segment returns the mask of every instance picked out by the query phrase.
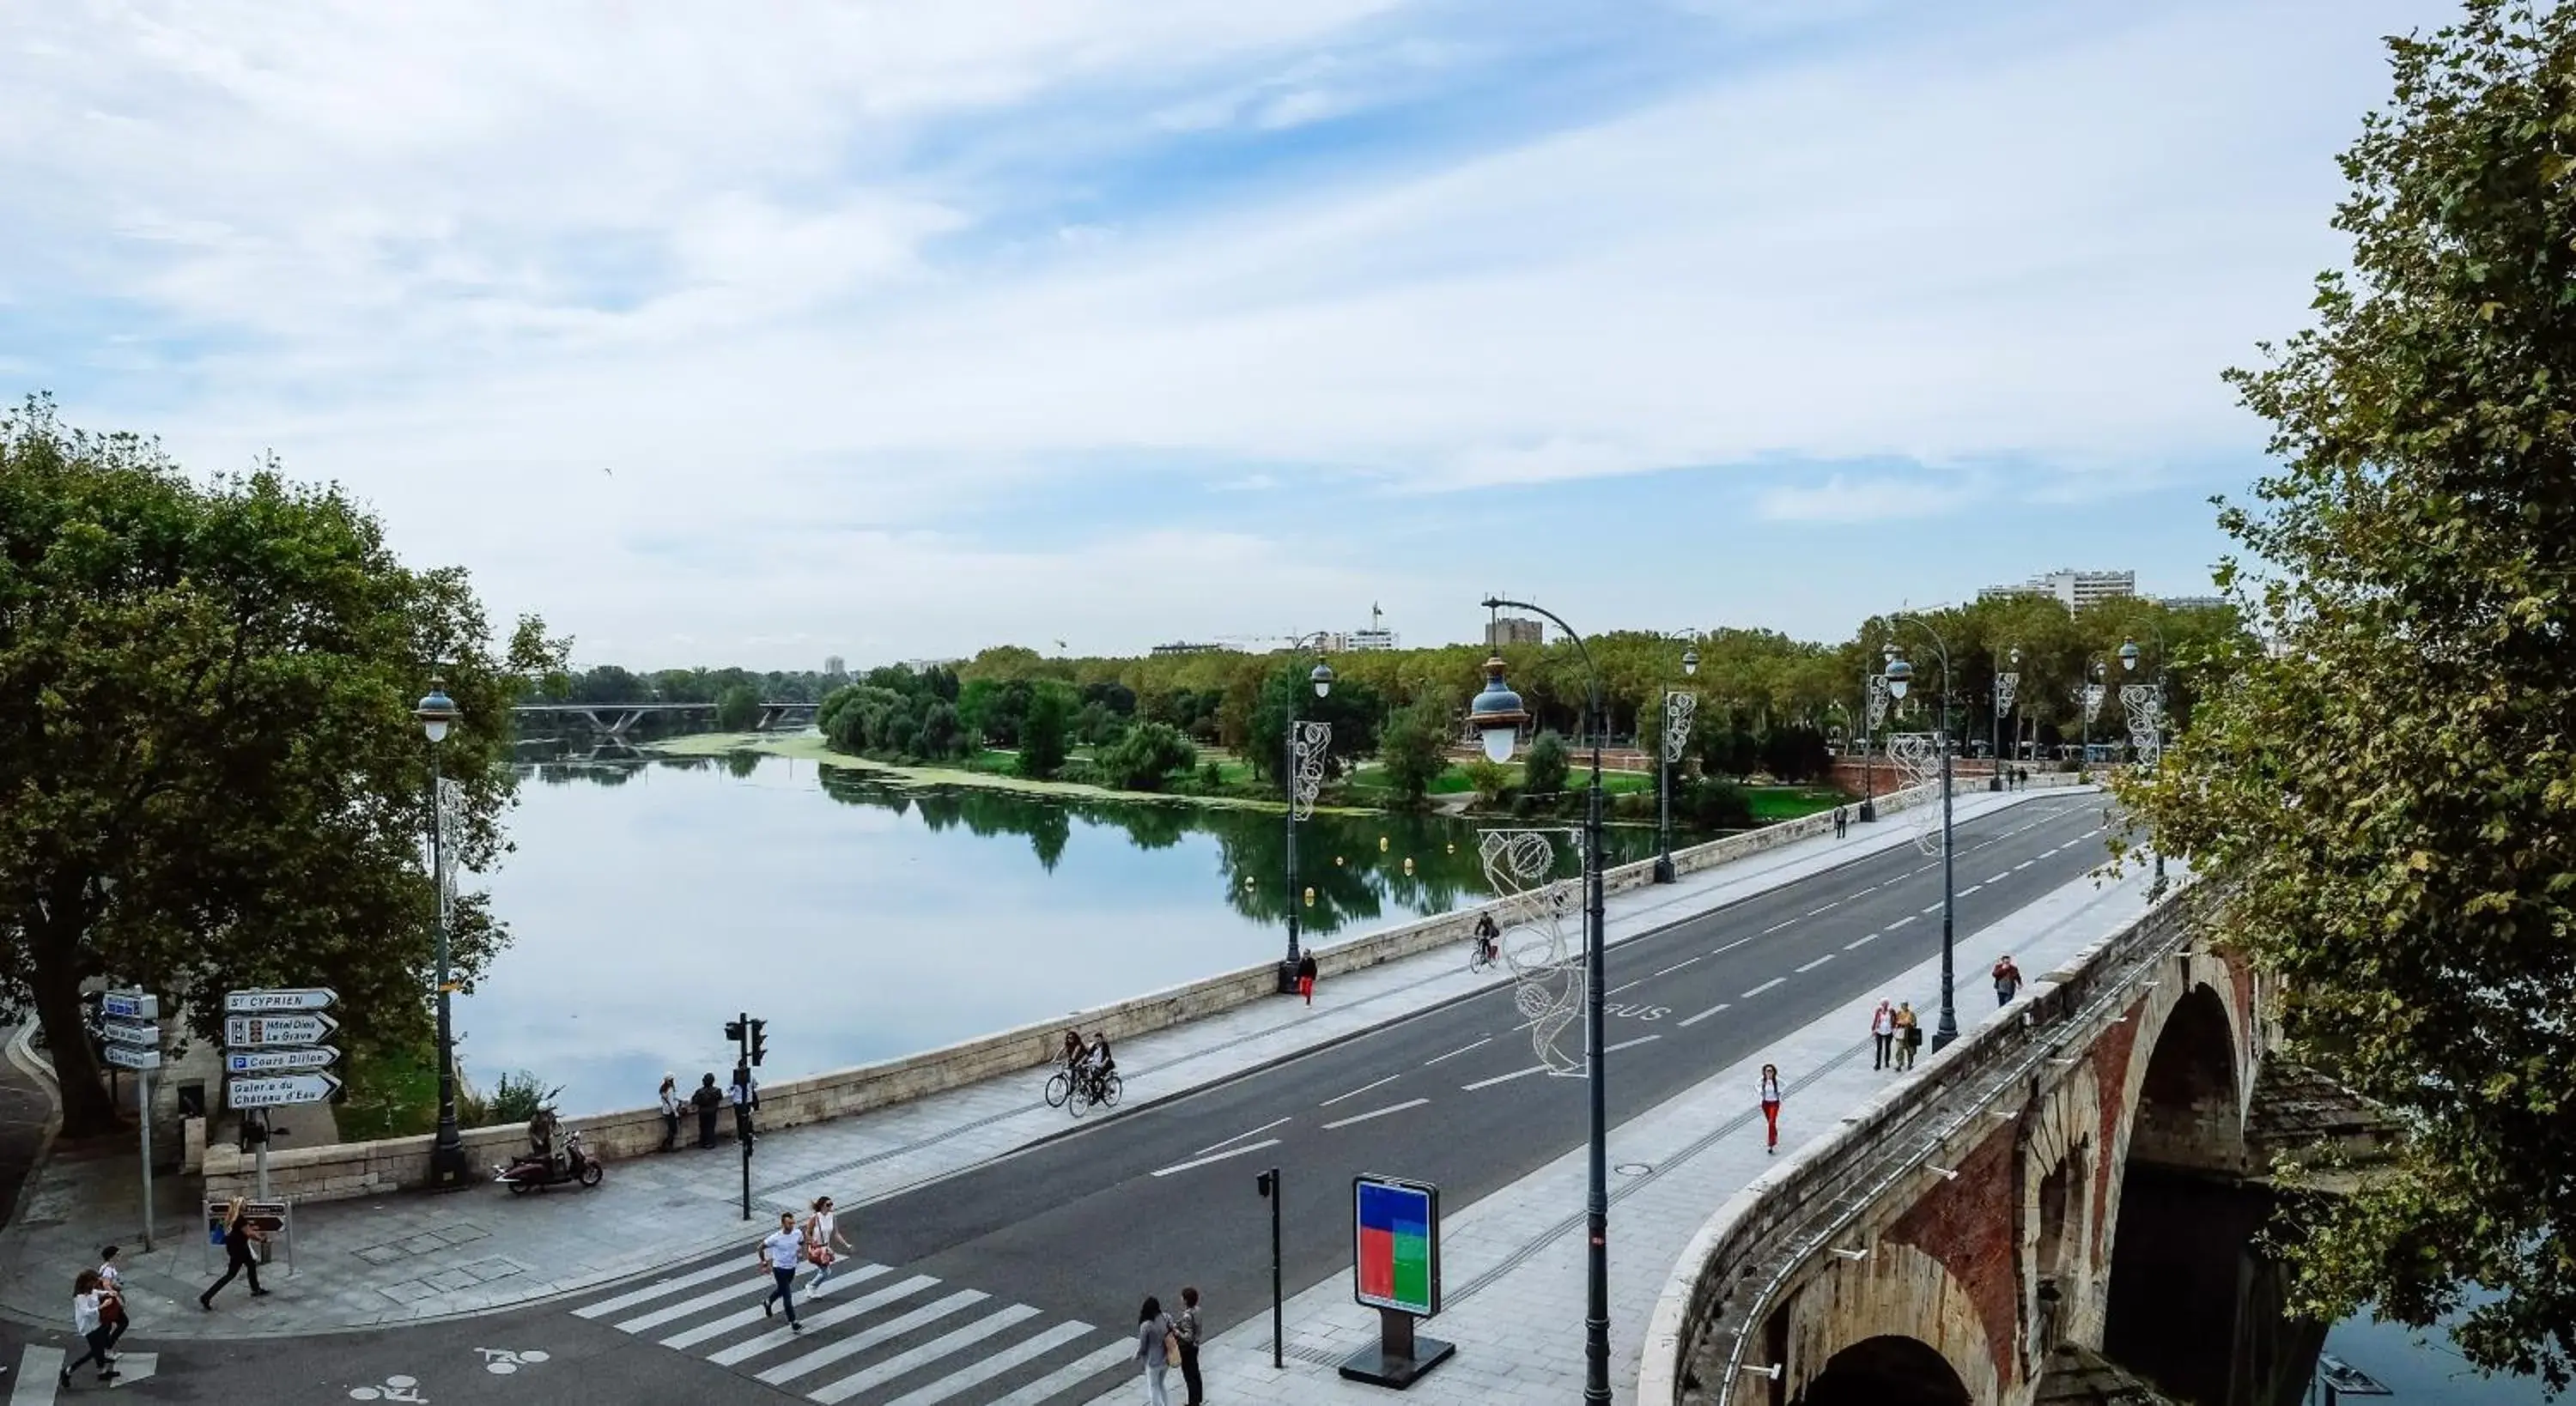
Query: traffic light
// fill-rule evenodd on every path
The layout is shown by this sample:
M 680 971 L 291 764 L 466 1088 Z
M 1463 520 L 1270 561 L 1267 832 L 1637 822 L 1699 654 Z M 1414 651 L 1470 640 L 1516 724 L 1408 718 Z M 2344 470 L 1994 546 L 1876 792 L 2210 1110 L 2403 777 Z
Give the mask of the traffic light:
M 745 1024 L 743 1020 L 738 1019 L 724 1023 L 724 1039 L 740 1047 L 745 1038 Z
M 1257 1187 L 1260 1195 L 1265 1199 L 1270 1198 L 1273 1194 L 1275 1186 L 1275 1177 L 1274 1173 L 1266 1171 L 1257 1175 Z
M 765 1019 L 754 1018 L 749 1021 L 749 1059 L 751 1064 L 755 1066 L 762 1064 L 765 1054 Z

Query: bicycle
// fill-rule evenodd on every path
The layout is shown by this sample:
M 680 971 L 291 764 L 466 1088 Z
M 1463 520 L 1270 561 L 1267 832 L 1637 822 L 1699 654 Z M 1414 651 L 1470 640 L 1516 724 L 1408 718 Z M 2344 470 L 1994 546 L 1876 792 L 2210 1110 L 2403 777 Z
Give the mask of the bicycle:
M 1064 1105 L 1071 1116 L 1079 1118 L 1094 1104 L 1114 1108 L 1123 1093 L 1123 1079 L 1114 1071 L 1092 1081 L 1089 1087 L 1079 1090 L 1069 1089 Z
M 1471 973 L 1480 973 L 1500 964 L 1501 958 L 1499 940 L 1489 944 L 1486 939 L 1471 936 L 1468 969 Z
M 1044 1097 L 1048 1107 L 1063 1107 L 1073 1091 L 1073 1079 L 1069 1069 L 1058 1067 L 1045 1086 Z

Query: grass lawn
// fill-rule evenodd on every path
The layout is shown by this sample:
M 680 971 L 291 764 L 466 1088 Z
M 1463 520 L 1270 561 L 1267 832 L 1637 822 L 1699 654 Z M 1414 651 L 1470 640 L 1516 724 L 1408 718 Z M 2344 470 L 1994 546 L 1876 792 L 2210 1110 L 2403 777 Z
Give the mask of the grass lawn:
M 1744 787 L 1755 820 L 1764 823 L 1794 819 L 1831 809 L 1849 798 L 1830 788 L 1806 786 Z
M 1384 796 L 1393 790 L 1382 766 L 1373 762 L 1364 764 L 1344 778 L 1343 784 L 1355 792 Z M 1653 791 L 1654 780 L 1651 774 L 1605 770 L 1603 774 L 1604 794 L 1613 795 Z M 1432 795 L 1465 794 L 1473 789 L 1463 767 L 1453 763 L 1434 778 L 1428 789 Z M 1588 783 L 1588 765 L 1579 763 L 1569 773 L 1568 788 L 1579 791 Z M 1524 768 L 1519 764 L 1506 764 L 1513 785 L 1522 785 Z

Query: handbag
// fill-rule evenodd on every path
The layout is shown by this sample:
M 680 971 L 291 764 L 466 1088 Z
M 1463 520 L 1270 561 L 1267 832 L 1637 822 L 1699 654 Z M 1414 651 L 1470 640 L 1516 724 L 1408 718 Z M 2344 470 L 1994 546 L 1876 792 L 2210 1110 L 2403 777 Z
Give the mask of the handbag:
M 1179 1366 L 1181 1357 L 1178 1336 L 1175 1331 L 1167 1329 L 1164 1338 L 1164 1346 L 1165 1362 L 1167 1366 Z

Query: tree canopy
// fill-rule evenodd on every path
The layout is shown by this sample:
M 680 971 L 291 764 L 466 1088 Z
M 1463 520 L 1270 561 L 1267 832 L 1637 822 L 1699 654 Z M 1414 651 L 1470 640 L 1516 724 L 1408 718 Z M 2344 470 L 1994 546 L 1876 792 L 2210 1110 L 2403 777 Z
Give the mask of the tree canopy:
M 2221 572 L 2279 642 L 2273 650 L 2232 643 L 2208 655 L 2216 682 L 2158 775 L 2127 792 L 2166 849 L 2189 856 L 2224 901 L 2214 932 L 2280 974 L 2289 1046 L 2395 1112 L 2405 1135 L 2393 1168 L 2348 1197 L 2302 1201 L 2290 1250 L 2310 1309 L 2332 1318 L 2361 1303 L 2416 1326 L 2465 1308 L 2456 1340 L 2479 1366 L 2540 1372 L 2554 1389 L 2568 1383 L 2576 1317 L 2576 922 L 2576 397 L 2576 11 L 2471 0 L 2460 23 L 2433 36 L 2392 40 L 2394 95 L 2341 161 L 2351 188 L 2333 223 L 2352 239 L 2351 271 L 2318 278 L 2315 326 L 2266 351 L 2268 365 L 2230 375 L 2249 407 L 2272 423 L 2277 469 L 2221 518 L 2248 555 Z
M 82 1021 L 80 987 L 91 979 L 145 986 L 189 1010 L 199 1036 L 212 1036 L 227 987 L 326 984 L 340 993 L 344 1018 L 383 1033 L 425 1032 L 432 979 L 435 892 L 425 868 L 432 750 L 411 710 L 437 675 L 463 714 L 437 753 L 465 800 L 457 848 L 465 869 L 487 869 L 506 848 L 498 821 L 512 793 L 509 705 L 561 662 L 562 648 L 527 618 L 498 651 L 462 570 L 407 568 L 386 547 L 382 527 L 339 490 L 291 483 L 271 464 L 248 476 L 192 482 L 149 440 L 68 430 L 41 399 L 0 417 L 0 954 L 0 995 L 36 1011 L 58 1072 L 67 1133 L 97 1133 L 115 1122 Z M 455 969 L 469 981 L 505 939 L 477 894 L 465 893 L 453 918 Z

